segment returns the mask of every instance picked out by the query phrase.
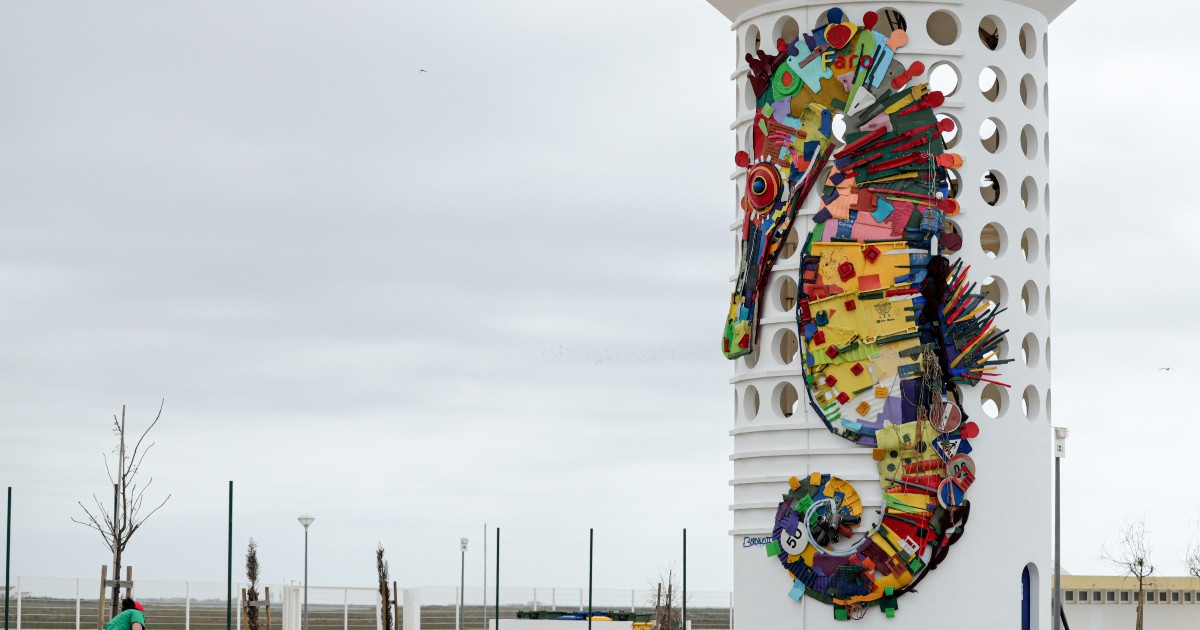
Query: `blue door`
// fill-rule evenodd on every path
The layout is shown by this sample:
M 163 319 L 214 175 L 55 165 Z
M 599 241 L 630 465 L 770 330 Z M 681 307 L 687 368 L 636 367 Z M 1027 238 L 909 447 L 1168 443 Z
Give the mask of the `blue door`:
M 1021 578 L 1022 584 L 1021 616 L 1022 624 L 1021 626 L 1022 630 L 1031 630 L 1031 580 L 1028 565 L 1023 569 Z

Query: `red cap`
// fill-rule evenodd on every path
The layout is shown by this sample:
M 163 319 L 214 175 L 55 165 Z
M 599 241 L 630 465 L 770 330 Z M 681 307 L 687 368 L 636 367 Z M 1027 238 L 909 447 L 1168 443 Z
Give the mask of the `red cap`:
M 144 608 L 140 602 L 135 602 L 134 605 L 135 609 L 139 611 L 143 611 L 144 613 Z

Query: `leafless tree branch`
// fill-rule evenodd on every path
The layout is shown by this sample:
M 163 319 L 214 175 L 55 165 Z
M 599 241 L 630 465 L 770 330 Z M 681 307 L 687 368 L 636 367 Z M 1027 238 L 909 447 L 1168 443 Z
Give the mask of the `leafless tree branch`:
M 169 501 L 171 494 L 148 513 L 143 512 L 146 491 L 152 483 L 152 477 L 143 487 L 138 484 L 138 474 L 145 458 L 154 445 L 153 441 L 143 446 L 146 437 L 161 419 L 165 404 L 163 399 L 153 421 L 140 435 L 132 450 L 127 450 L 125 406 L 121 408 L 120 415 L 114 414 L 112 418 L 112 432 L 117 439 L 114 451 L 117 455 L 116 461 L 110 464 L 106 454 L 102 455 L 108 480 L 115 486 L 116 513 L 111 514 L 94 493 L 95 511 L 77 501 L 86 518 L 80 519 L 71 516 L 72 521 L 93 529 L 100 533 L 113 556 L 113 576 L 119 576 L 122 555 L 132 537 L 144 523 Z M 119 596 L 118 589 L 113 590 L 111 603 L 115 615 Z
M 1110 552 L 1106 542 L 1102 549 L 1101 558 L 1119 568 L 1126 574 L 1136 579 L 1138 586 L 1136 617 L 1136 630 L 1143 630 L 1143 607 L 1145 600 L 1146 581 L 1155 573 L 1155 567 L 1150 558 L 1151 551 L 1143 518 L 1131 523 L 1127 521 L 1121 531 L 1117 549 Z

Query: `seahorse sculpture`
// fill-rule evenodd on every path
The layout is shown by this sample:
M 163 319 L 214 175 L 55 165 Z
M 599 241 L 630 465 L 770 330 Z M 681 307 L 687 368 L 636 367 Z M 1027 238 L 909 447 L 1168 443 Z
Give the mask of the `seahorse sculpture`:
M 860 618 L 871 604 L 893 617 L 899 596 L 913 589 L 963 533 L 970 509 L 965 493 L 974 480 L 975 466 L 969 454 L 979 428 L 960 410 L 960 386 L 994 381 L 1003 332 L 993 322 L 1001 310 L 966 279 L 968 267 L 945 256 L 961 247 L 961 237 L 948 229 L 943 217 L 960 212 L 948 170 L 962 166 L 961 156 L 946 152 L 942 135 L 954 130 L 953 120 L 935 117 L 944 97 L 926 84 L 908 85 L 925 71 L 920 61 L 905 67 L 894 55 L 908 40 L 903 30 L 877 32 L 878 14 L 866 12 L 861 27 L 847 20 L 842 10 L 831 9 L 826 23 L 790 42 L 779 39 L 776 53 L 748 54 L 749 80 L 757 98 L 751 151 L 737 153 L 734 161 L 746 170 L 742 263 L 724 333 L 723 352 L 731 359 L 754 351 L 761 297 L 772 268 L 809 193 L 821 184 L 819 208 L 801 252 L 796 319 L 801 339 L 803 375 L 808 403 L 832 432 L 873 451 L 883 491 L 883 505 L 873 518 L 866 515 L 858 492 L 846 481 L 821 472 L 792 478 L 777 511 L 768 554 L 777 557 L 793 580 L 789 595 L 798 602 L 804 595 L 834 605 L 835 618 Z M 836 118 L 845 122 L 844 144 L 834 138 Z

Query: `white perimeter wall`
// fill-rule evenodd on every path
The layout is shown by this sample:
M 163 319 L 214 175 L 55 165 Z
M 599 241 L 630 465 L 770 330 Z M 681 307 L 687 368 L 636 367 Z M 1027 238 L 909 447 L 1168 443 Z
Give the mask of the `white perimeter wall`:
M 967 0 L 963 2 L 906 2 L 770 3 L 742 15 L 732 26 L 737 35 L 735 142 L 729 155 L 749 145 L 754 104 L 744 57 L 758 35 L 766 48 L 787 29 L 809 31 L 822 11 L 839 6 L 859 25 L 865 11 L 893 7 L 906 17 L 911 42 L 896 55 L 905 65 L 919 59 L 931 70 L 936 62 L 948 62 L 959 72 L 959 85 L 939 111 L 953 117 L 959 126 L 958 143 L 949 150 L 964 156 L 959 197 L 964 211 L 953 220 L 965 238 L 960 255 L 972 266 L 971 280 L 994 278 L 995 298 L 1010 309 L 999 317 L 999 326 L 1010 330 L 1005 355 L 1018 360 L 1001 370 L 1012 390 L 964 389 L 964 408 L 981 427 L 981 435 L 972 442 L 979 475 L 968 495 L 973 508 L 965 536 L 952 548 L 949 557 L 919 585 L 919 591 L 901 596 L 897 619 L 887 619 L 874 607 L 855 628 L 922 628 L 937 622 L 975 629 L 1020 629 L 1022 569 L 1029 565 L 1034 576 L 1034 628 L 1050 629 L 1052 442 L 1050 422 L 1050 312 L 1048 219 L 1046 18 L 1034 9 L 1000 0 Z M 832 435 L 806 405 L 799 362 L 785 363 L 780 349 L 796 321 L 782 298 L 794 290 L 799 254 L 778 261 L 766 290 L 758 356 L 735 361 L 734 467 L 733 544 L 736 629 L 824 628 L 833 623 L 831 606 L 812 601 L 792 602 L 787 596 L 791 581 L 784 569 L 759 546 L 746 546 L 747 537 L 770 535 L 775 508 L 790 476 L 819 471 L 851 480 L 870 509 L 880 504 L 881 492 L 871 451 Z M 960 31 L 954 43 L 939 46 L 926 31 L 927 19 L 937 11 L 950 16 Z M 730 217 L 735 268 L 744 170 L 731 173 L 734 188 Z M 1001 94 L 993 103 L 978 88 L 979 73 L 989 66 L 1001 75 Z M 1003 126 L 999 150 L 988 151 L 979 138 L 980 125 L 991 117 Z M 993 206 L 985 204 L 978 182 L 990 170 L 1001 180 L 1000 201 Z M 1001 27 L 999 47 L 988 51 L 976 33 L 986 15 Z M 796 226 L 801 244 L 817 208 L 814 195 Z M 998 255 L 985 254 L 982 234 L 990 223 L 999 235 Z M 980 408 L 985 395 L 999 401 L 1000 417 L 990 419 Z M 789 384 L 801 394 L 793 412 L 782 404 Z
M 1071 630 L 1129 630 L 1135 627 L 1136 613 L 1136 605 L 1132 604 L 1113 605 L 1109 604 L 1080 604 L 1064 603 L 1064 609 Z M 1194 630 L 1200 627 L 1200 606 L 1189 604 L 1167 604 L 1147 603 L 1144 607 L 1143 619 L 1145 628 L 1155 630 Z

